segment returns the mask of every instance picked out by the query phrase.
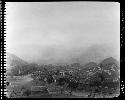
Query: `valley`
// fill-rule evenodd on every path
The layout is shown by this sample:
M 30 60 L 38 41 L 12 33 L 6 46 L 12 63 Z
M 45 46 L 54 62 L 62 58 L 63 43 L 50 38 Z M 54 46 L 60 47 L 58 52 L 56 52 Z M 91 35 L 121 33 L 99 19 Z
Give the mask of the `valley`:
M 118 63 L 114 58 L 110 57 L 97 64 L 94 62 L 89 62 L 88 64 L 82 65 L 78 63 L 74 63 L 70 65 L 46 65 L 28 64 L 24 64 L 23 62 L 22 66 L 20 61 L 19 65 L 17 62 L 16 64 L 9 72 L 6 78 L 6 80 L 8 83 L 7 87 L 9 97 L 12 98 L 35 98 L 33 97 L 40 98 L 44 98 L 48 97 L 53 98 L 92 98 L 108 97 L 112 97 L 117 94 L 117 96 L 120 92 L 120 83 L 118 71 L 119 69 Z M 16 60 L 13 61 L 16 62 Z

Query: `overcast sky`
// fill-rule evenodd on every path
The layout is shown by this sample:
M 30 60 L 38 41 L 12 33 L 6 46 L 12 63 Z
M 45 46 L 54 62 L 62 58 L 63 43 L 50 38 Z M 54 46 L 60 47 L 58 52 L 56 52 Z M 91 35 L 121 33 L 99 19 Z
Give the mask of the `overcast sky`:
M 118 47 L 120 42 L 119 43 L 120 37 L 120 5 L 119 3 L 115 3 L 107 2 L 109 3 L 103 2 L 99 3 L 95 2 L 94 3 L 88 2 L 37 2 L 23 2 L 7 2 L 6 7 L 6 15 L 7 13 L 6 18 L 7 25 L 6 29 L 7 37 L 6 42 L 7 40 L 7 51 L 15 54 L 19 56 L 28 60 L 32 59 L 36 59 L 40 57 L 43 57 L 44 59 L 48 59 L 54 56 L 58 56 L 62 57 L 63 54 L 68 55 L 64 52 L 70 53 L 77 48 L 86 48 L 92 45 L 97 44 L 106 44 L 112 47 Z

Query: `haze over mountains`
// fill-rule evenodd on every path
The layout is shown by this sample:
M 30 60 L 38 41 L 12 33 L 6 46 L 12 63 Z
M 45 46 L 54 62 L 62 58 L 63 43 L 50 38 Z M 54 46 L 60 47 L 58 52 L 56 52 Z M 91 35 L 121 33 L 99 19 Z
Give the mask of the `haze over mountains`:
M 111 57 L 107 57 L 109 58 L 106 58 L 99 62 L 100 63 L 94 62 L 89 62 L 83 65 L 84 64 L 76 63 L 72 63 L 68 65 L 64 66 L 66 65 L 61 65 L 63 66 L 59 65 L 55 66 L 51 65 L 47 65 L 44 67 L 48 67 L 46 68 L 51 70 L 55 68 L 56 69 L 72 70 L 76 71 L 80 69 L 80 70 L 79 74 L 80 72 L 83 76 L 83 74 L 86 76 L 95 74 L 97 72 L 98 74 L 98 72 L 103 74 L 107 77 L 119 77 L 120 66 L 119 61 L 118 62 L 115 58 Z M 15 55 L 8 53 L 7 54 L 7 69 L 16 68 L 20 66 L 20 68 L 22 68 L 27 69 L 29 66 L 29 70 L 30 68 L 33 69 L 30 67 L 43 67 L 43 65 L 34 65 L 30 63 L 28 63 L 25 61 L 21 59 Z M 10 71 L 9 69 L 8 72 Z M 101 71 L 102 69 L 102 73 Z M 111 76 L 110 74 L 111 72 Z
M 8 62 L 12 61 L 11 59 L 16 60 L 24 64 L 27 62 L 31 63 L 44 64 L 64 64 L 79 63 L 83 65 L 84 65 L 90 62 L 94 62 L 99 63 L 106 58 L 111 57 L 112 57 L 118 60 L 119 61 L 120 61 L 119 56 L 119 54 L 117 50 L 107 46 L 103 45 L 103 46 L 99 45 L 95 45 L 88 47 L 85 51 L 83 48 L 83 51 L 78 48 L 75 52 L 75 49 L 73 53 L 73 49 L 72 52 L 66 51 L 68 52 L 63 52 L 63 54 L 60 53 L 60 54 L 54 50 L 53 51 L 49 50 L 48 55 L 49 56 L 44 58 L 44 56 L 39 57 L 41 56 L 39 56 L 36 60 L 34 56 L 33 57 L 29 57 L 30 60 L 28 60 L 24 58 L 23 59 L 23 60 L 17 57 L 19 55 L 10 54 L 12 53 L 7 53 L 7 56 Z M 50 58 L 49 53 L 53 54 L 53 56 L 51 56 Z M 54 54 L 52 53 L 55 52 Z M 47 56 L 47 54 L 45 55 Z
M 44 51 L 38 52 L 36 50 L 36 54 L 35 52 L 32 52 L 31 56 L 28 57 L 28 55 L 22 56 L 24 55 L 20 55 L 21 58 L 26 61 L 30 63 L 45 64 L 64 64 L 79 63 L 83 65 L 89 62 L 94 62 L 98 63 L 102 61 L 104 59 L 109 57 L 113 57 L 119 61 L 120 61 L 120 58 L 118 50 L 119 52 L 119 50 L 115 48 L 113 48 L 107 45 L 103 45 L 99 44 L 101 45 L 96 45 L 88 46 L 90 47 L 83 49 L 85 48 L 75 48 L 72 50 L 65 50 L 61 48 L 61 49 L 56 47 L 50 48 L 49 46 L 47 50 L 43 52 Z M 39 56 L 38 54 L 39 52 Z M 46 54 L 43 54 L 44 53 Z

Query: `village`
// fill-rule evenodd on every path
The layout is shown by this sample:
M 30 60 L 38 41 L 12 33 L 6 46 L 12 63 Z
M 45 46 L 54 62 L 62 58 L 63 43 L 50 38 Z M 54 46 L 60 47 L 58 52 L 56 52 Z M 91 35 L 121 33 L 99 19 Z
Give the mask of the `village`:
M 35 98 L 33 97 L 41 98 L 52 97 L 50 98 L 71 97 L 84 97 L 104 97 L 119 94 L 119 79 L 118 77 L 110 77 L 106 78 L 105 73 L 109 73 L 108 74 L 112 76 L 111 73 L 108 72 L 113 70 L 109 70 L 106 72 L 104 69 L 103 72 L 101 68 L 98 64 L 98 66 L 93 66 L 92 63 L 87 65 L 90 65 L 90 67 L 80 69 L 80 66 L 79 68 L 77 63 L 73 65 L 78 67 L 61 67 L 63 66 L 59 67 L 58 65 L 57 69 L 51 68 L 52 66 L 50 67 L 42 68 L 32 71 L 32 73 L 28 73 L 27 75 L 21 75 L 21 70 L 19 70 L 17 71 L 19 75 L 20 76 L 12 76 L 8 77 L 7 81 L 9 83 L 7 87 L 9 92 L 12 98 L 14 97 L 18 98 L 22 97 L 27 98 Z M 112 74 L 114 74 L 113 71 Z M 113 67 L 115 66 L 114 64 Z

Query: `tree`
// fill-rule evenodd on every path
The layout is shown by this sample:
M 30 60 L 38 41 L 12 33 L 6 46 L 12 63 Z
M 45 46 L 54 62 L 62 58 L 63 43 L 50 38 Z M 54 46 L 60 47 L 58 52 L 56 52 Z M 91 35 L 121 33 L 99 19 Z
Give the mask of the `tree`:
M 49 75 L 45 78 L 47 78 L 47 83 L 49 84 L 54 82 L 54 80 L 52 76 L 53 75 Z
M 18 76 L 19 74 L 20 66 L 16 66 L 12 68 L 11 71 L 12 75 L 14 76 Z

